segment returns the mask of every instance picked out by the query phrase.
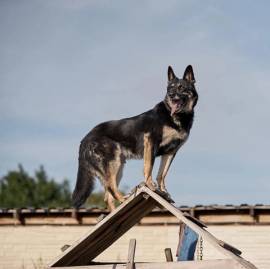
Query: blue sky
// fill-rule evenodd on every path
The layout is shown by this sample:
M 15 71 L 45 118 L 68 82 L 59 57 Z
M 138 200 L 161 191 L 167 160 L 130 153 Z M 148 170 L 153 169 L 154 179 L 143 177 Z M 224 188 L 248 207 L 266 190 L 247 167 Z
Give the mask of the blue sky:
M 8 1 L 0 1 L 0 168 L 0 176 L 17 167 L 20 162 L 31 174 L 42 163 L 50 176 L 58 179 L 69 178 L 73 188 L 76 178 L 79 143 L 83 136 L 99 122 L 136 115 L 150 109 L 165 97 L 167 79 L 166 74 L 168 65 L 172 65 L 180 77 L 188 63 L 193 65 L 200 99 L 196 108 L 196 116 L 189 140 L 178 153 L 167 176 L 167 187 L 177 204 L 211 204 L 270 203 L 269 153 L 270 139 L 270 58 L 269 13 L 270 5 L 268 1 L 110 1 L 93 0 Z M 121 185 L 132 187 L 142 180 L 142 161 L 130 161 L 126 166 Z

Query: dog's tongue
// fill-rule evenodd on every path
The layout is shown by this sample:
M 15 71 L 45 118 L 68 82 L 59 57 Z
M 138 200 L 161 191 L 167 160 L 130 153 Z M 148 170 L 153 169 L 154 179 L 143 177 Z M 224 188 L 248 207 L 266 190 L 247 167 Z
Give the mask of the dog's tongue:
M 173 116 L 173 115 L 179 107 L 179 104 L 177 103 L 173 103 L 171 106 L 171 116 Z

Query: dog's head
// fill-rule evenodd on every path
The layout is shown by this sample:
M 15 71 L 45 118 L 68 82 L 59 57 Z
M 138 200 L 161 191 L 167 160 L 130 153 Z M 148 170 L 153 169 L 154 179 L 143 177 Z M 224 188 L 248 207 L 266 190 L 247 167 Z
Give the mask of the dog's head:
M 174 72 L 171 66 L 168 67 L 168 80 L 167 93 L 165 98 L 165 102 L 171 113 L 171 116 L 178 113 L 187 113 L 192 112 L 196 104 L 198 99 L 198 95 L 195 86 L 195 79 L 192 67 L 190 64 L 186 69 L 184 73 L 182 80 L 175 76 Z

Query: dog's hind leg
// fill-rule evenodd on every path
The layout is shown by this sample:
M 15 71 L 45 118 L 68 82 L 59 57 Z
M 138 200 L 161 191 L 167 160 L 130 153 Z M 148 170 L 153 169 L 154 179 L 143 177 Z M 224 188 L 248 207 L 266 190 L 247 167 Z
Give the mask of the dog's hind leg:
M 109 211 L 113 211 L 115 208 L 115 204 L 114 202 L 115 200 L 111 193 L 110 193 L 108 189 L 106 189 L 105 192 L 104 200 L 106 204 Z
M 104 200 L 107 205 L 107 208 L 111 211 L 115 209 L 115 198 L 120 201 L 122 202 L 125 198 L 121 196 L 123 195 L 118 191 L 118 186 L 122 177 L 123 169 L 124 165 L 123 161 L 120 165 L 118 169 L 117 168 L 117 162 L 115 163 L 110 165 L 111 169 L 109 170 L 112 174 L 113 172 L 113 176 L 108 177 L 108 182 L 105 187 L 105 195 Z M 120 193 L 120 200 L 116 198 L 117 196 L 117 191 L 119 195 Z M 115 176 L 115 171 L 116 173 L 116 179 Z M 114 186 L 115 184 L 116 182 L 116 186 Z M 116 171 L 117 169 L 117 173 Z
M 113 195 L 112 196 L 113 188 L 115 192 L 115 186 L 113 187 L 114 186 L 107 187 L 109 186 L 105 187 L 105 196 L 104 200 L 106 203 L 109 210 L 109 211 L 113 211 L 115 208 L 115 198 L 113 198 L 117 196 Z M 122 177 L 123 167 L 124 167 L 124 163 L 121 163 L 117 173 L 116 174 L 116 181 L 112 176 L 109 180 L 108 183 L 108 186 L 113 179 L 114 183 L 115 181 L 117 186 L 116 188 L 116 192 L 118 192 L 118 186 Z M 112 165 L 111 163 L 111 172 L 114 172 L 118 169 L 114 169 L 117 167 L 117 164 Z M 120 194 L 121 196 L 121 193 Z
M 121 176 L 123 164 L 116 164 L 114 160 L 110 165 L 110 167 L 107 176 L 108 176 L 107 179 L 108 189 L 114 198 L 120 202 L 123 202 L 125 199 L 121 193 L 118 189 L 118 184 L 121 178 L 119 178 L 119 173 Z
M 118 186 L 120 182 L 125 161 L 123 157 L 122 156 L 120 148 L 119 148 L 115 151 L 115 155 L 114 159 L 109 162 L 106 169 L 106 179 L 105 181 L 106 187 L 113 197 L 120 202 L 123 202 L 125 199 L 121 193 L 118 189 Z

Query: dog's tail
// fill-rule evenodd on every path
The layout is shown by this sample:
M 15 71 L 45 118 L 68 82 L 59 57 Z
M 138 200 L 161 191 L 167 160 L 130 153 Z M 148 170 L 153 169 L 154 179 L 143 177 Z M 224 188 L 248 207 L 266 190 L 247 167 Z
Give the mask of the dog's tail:
M 79 208 L 86 200 L 93 190 L 94 188 L 95 177 L 94 177 L 93 173 L 86 168 L 82 165 L 79 164 L 79 166 L 77 176 L 77 180 L 75 188 L 72 195 L 72 203 L 75 208 Z

